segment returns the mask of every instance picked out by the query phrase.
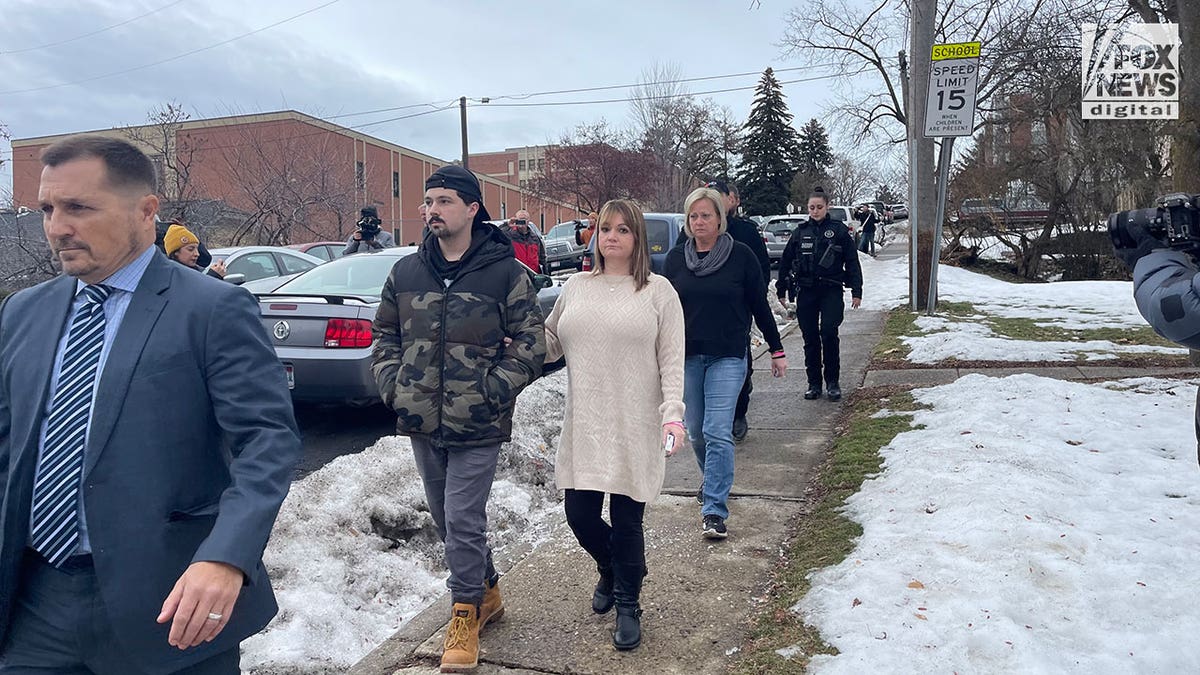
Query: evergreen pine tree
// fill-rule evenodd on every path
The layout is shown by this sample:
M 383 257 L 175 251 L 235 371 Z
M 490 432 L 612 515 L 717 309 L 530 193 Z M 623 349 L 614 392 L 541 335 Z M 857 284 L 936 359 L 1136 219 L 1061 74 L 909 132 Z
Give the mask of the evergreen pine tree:
M 827 184 L 829 178 L 828 169 L 834 163 L 834 155 L 825 129 L 815 117 L 803 126 L 799 133 L 799 146 L 797 170 L 793 184 L 793 200 L 799 204 L 805 204 L 814 186 Z
M 785 213 L 789 198 L 789 189 L 796 170 L 799 147 L 796 131 L 791 125 L 792 116 L 788 111 L 780 85 L 771 68 L 766 68 L 755 92 L 755 98 L 748 120 L 744 126 L 745 134 L 738 182 L 743 206 L 750 215 L 771 215 Z

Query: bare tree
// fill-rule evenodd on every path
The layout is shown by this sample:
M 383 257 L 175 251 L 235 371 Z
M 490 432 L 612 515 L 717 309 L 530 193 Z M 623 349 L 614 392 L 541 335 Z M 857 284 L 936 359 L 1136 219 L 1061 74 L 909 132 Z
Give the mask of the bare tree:
M 701 179 L 728 175 L 733 155 L 737 154 L 737 140 L 732 113 L 708 99 L 697 101 L 683 85 L 680 67 L 676 64 L 658 63 L 642 71 L 641 84 L 631 92 L 630 108 L 634 129 L 643 150 L 653 156 L 660 170 L 653 177 L 654 201 L 658 208 L 672 210 L 680 208 L 689 188 Z
M 583 211 L 597 211 L 608 199 L 629 198 L 644 202 L 652 197 L 649 186 L 655 171 L 654 159 L 645 152 L 636 150 L 628 134 L 612 129 L 605 120 L 596 123 L 579 125 L 572 134 L 564 134 L 558 143 L 546 149 L 545 168 L 532 187 L 535 191 L 552 199 L 573 204 Z
M 838 155 L 829 169 L 827 176 L 827 183 L 824 187 L 833 204 L 853 205 L 865 199 L 870 195 L 872 188 L 878 185 L 878 179 L 874 172 L 861 160 L 856 160 L 844 155 Z
M 54 263 L 42 226 L 42 218 L 39 212 L 22 208 L 18 211 L 0 213 L 0 288 L 5 291 L 25 288 L 57 276 L 60 270 Z
M 1164 188 L 1170 165 L 1167 159 L 1167 122 L 1151 120 L 1086 120 L 1081 117 L 1081 66 L 1075 49 L 1050 44 L 1040 56 L 1056 65 L 1049 71 L 1016 73 L 1007 88 L 1003 114 L 992 117 L 980 136 L 976 148 L 959 167 L 951 184 L 952 204 L 966 197 L 996 197 L 1010 204 L 1025 199 L 1045 204 L 1046 218 L 1039 224 L 1012 227 L 1002 214 L 992 219 L 975 219 L 968 224 L 978 235 L 992 237 L 1006 248 L 1018 274 L 1032 279 L 1047 276 L 1046 262 L 1051 262 L 1070 279 L 1109 276 L 1118 271 L 1105 230 L 1106 214 L 1120 209 L 1122 197 L 1136 204 L 1149 204 L 1153 196 Z M 1056 22 L 1044 19 L 1030 27 L 1035 41 L 1041 43 L 1061 29 Z M 951 229 L 952 245 L 964 238 L 966 222 Z M 1077 17 L 1083 21 L 1096 18 L 1079 7 Z
M 335 147 L 333 134 L 310 135 L 302 141 L 284 131 L 274 133 L 257 128 L 242 131 L 237 142 L 218 149 L 226 173 L 236 192 L 226 198 L 247 213 L 242 222 L 228 237 L 234 245 L 251 244 L 285 245 L 294 242 L 331 238 L 344 239 L 353 220 L 360 185 L 368 184 L 367 175 L 356 175 L 348 169 L 338 170 L 336 158 L 345 154 Z
M 1200 40 L 1194 39 L 1200 32 L 1200 3 L 1190 0 L 1128 0 L 1129 8 L 1145 23 L 1171 22 L 1179 24 L 1179 32 L 1182 42 L 1177 64 L 1184 75 L 1179 83 L 1179 118 L 1172 126 L 1171 156 L 1173 167 L 1173 186 L 1175 190 L 1191 193 L 1200 192 L 1200 76 Z
M 893 143 L 904 142 L 907 117 L 896 54 L 907 47 L 908 4 L 902 0 L 878 0 L 869 7 L 846 1 L 807 0 L 800 8 L 789 11 L 783 44 L 786 53 L 807 64 L 846 74 L 836 86 L 842 96 L 834 108 L 836 117 L 857 139 L 874 138 Z M 1033 20 L 1046 14 L 1049 0 L 969 0 L 939 4 L 935 33 L 937 41 L 954 42 L 978 40 L 984 42 L 976 104 L 981 112 L 989 112 L 991 99 L 1019 69 L 1035 67 L 1029 58 L 1030 50 L 1012 45 L 1029 45 L 1028 30 Z M 865 92 L 855 88 L 850 78 L 864 74 L 873 85 Z M 926 73 L 913 73 L 911 77 L 925 77 Z
M 148 148 L 159 172 L 160 189 L 165 200 L 160 212 L 164 218 L 178 218 L 197 230 L 197 234 L 203 238 L 207 236 L 208 224 L 197 217 L 197 207 L 203 200 L 204 188 L 195 177 L 193 171 L 204 144 L 202 137 L 179 133 L 183 123 L 192 118 L 178 102 L 169 102 L 149 110 L 146 125 L 128 128 L 126 133 L 132 141 Z

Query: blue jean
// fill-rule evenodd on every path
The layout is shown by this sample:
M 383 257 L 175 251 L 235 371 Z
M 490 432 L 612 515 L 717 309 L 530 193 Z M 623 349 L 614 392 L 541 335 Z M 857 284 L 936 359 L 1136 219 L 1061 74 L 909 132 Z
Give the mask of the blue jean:
M 727 499 L 732 487 L 734 475 L 734 448 L 732 433 L 735 405 L 744 381 L 746 370 L 746 357 L 712 357 L 700 355 L 686 358 L 684 387 L 685 419 L 688 434 L 703 476 L 701 514 L 728 517 Z

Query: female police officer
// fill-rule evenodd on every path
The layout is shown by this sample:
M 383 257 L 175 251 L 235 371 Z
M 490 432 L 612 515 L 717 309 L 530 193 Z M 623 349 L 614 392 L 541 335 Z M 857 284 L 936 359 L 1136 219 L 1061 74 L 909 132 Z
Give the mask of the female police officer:
M 776 291 L 782 302 L 788 294 L 795 298 L 797 319 L 803 335 L 808 387 L 803 397 L 808 401 L 820 398 L 822 391 L 822 364 L 824 368 L 824 384 L 829 400 L 838 401 L 842 397 L 839 384 L 840 364 L 838 328 L 844 317 L 844 286 L 850 288 L 853 308 L 859 308 L 862 295 L 862 274 L 854 240 L 845 224 L 828 216 L 828 198 L 821 187 L 815 187 L 808 200 L 809 219 L 796 228 L 782 254 Z

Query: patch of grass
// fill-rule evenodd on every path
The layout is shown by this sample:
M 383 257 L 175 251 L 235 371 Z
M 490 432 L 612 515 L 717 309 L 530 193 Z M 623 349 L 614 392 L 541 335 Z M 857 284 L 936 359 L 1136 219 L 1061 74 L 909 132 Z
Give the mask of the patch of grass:
M 873 353 L 874 365 L 880 365 L 879 362 L 905 362 L 910 351 L 909 347 L 903 342 L 902 338 L 920 334 L 915 325 L 919 314 L 904 308 L 897 308 L 890 311 L 884 325 L 881 338 Z M 961 318 L 975 316 L 979 314 L 972 304 L 967 302 L 938 302 L 938 314 Z
M 902 337 L 913 335 L 917 333 L 915 322 L 918 315 L 906 309 L 898 308 L 890 311 L 885 322 L 881 339 L 875 348 L 874 355 L 875 359 L 904 360 L 907 356 L 910 350 L 901 340 Z
M 983 323 L 999 336 L 1016 340 L 1048 342 L 1081 342 L 1101 340 L 1120 345 L 1142 345 L 1168 347 L 1179 346 L 1160 337 L 1148 326 L 1069 329 L 1050 325 L 1038 325 L 1041 320 L 1024 317 L 1000 317 L 989 315 L 967 302 L 938 302 L 937 315 L 948 320 L 971 320 Z M 913 367 L 906 360 L 910 350 L 902 341 L 904 337 L 919 335 L 915 319 L 920 315 L 898 307 L 890 312 L 884 326 L 882 337 L 873 354 L 873 367 Z M 1145 361 L 1146 365 L 1188 365 L 1178 357 L 1158 354 L 1124 354 L 1122 360 Z M 957 359 L 946 359 L 944 365 L 957 364 Z M 1086 354 L 1080 354 L 1077 360 L 1088 361 Z
M 753 620 L 749 639 L 730 671 L 736 675 L 759 675 L 763 673 L 804 673 L 811 655 L 836 654 L 836 650 L 823 641 L 817 629 L 804 623 L 791 609 L 808 591 L 811 585 L 808 576 L 812 571 L 839 563 L 849 555 L 862 531 L 861 526 L 838 513 L 848 497 L 858 491 L 864 479 L 878 472 L 882 462 L 879 451 L 899 433 L 913 429 L 910 416 L 901 414 L 878 418 L 871 417 L 883 408 L 898 412 L 912 411 L 921 408 L 907 392 L 895 393 L 885 399 L 878 398 L 879 391 L 858 390 L 851 398 L 849 409 L 840 426 L 847 431 L 835 439 L 828 458 L 815 481 L 815 501 L 810 513 L 799 518 L 773 582 L 769 603 Z M 781 656 L 775 650 L 795 647 L 800 652 L 790 660 Z
M 987 324 L 998 334 L 1015 339 L 1034 341 L 1048 341 L 1081 342 L 1093 340 L 1105 340 L 1116 344 L 1166 346 L 1178 346 L 1157 335 L 1149 326 L 1125 327 L 1104 327 L 1080 329 L 1070 329 L 1053 326 L 1039 325 L 1035 319 L 1023 318 L 988 317 Z

